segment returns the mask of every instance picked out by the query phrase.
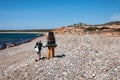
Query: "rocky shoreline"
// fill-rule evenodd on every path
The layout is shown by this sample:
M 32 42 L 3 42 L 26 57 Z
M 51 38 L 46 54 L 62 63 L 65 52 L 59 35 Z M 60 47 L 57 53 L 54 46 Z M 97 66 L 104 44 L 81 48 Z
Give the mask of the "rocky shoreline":
M 46 36 L 40 37 L 31 41 L 31 42 L 19 45 L 20 46 L 17 46 L 2 50 L 0 50 L 0 80 L 119 80 L 120 78 L 120 44 L 119 46 L 120 41 L 120 37 L 108 37 L 103 35 L 97 34 L 86 34 L 82 35 L 74 34 L 56 34 L 56 41 L 58 46 L 55 49 L 55 53 L 56 57 L 52 58 L 51 58 L 48 60 L 45 58 L 44 59 L 37 62 L 35 62 L 35 57 L 36 55 L 33 49 L 34 45 L 35 45 L 36 41 L 42 40 L 44 46 L 46 43 Z M 47 48 L 43 48 L 42 51 L 42 57 L 45 57 L 46 55 L 47 52 Z
M 17 34 L 15 33 L 20 34 L 20 33 L 24 34 L 22 33 L 29 34 L 36 34 L 36 36 L 30 38 L 22 39 L 23 38 L 19 39 L 8 39 L 0 42 L 0 50 L 2 50 L 8 48 L 17 46 L 25 43 L 30 42 L 34 39 L 38 37 L 44 36 L 46 34 L 42 32 L 43 33 L 39 33 L 35 32 L 37 33 L 33 32 L 34 33 L 30 32 L 32 33 L 27 32 L 29 33 L 25 32 L 22 32 L 24 33 L 20 32 L 19 33 L 17 32 L 0 32 L 1 33 L 6 33 L 4 34 L 8 33 L 6 34 L 11 33 L 9 34 L 13 33 Z

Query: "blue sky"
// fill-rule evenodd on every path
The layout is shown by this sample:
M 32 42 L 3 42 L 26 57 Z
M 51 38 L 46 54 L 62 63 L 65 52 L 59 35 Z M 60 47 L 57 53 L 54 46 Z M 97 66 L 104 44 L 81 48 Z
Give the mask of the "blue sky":
M 105 23 L 111 21 L 116 21 L 120 20 L 120 0 L 0 0 L 0 28 L 1 30 L 8 29 L 49 29 L 59 27 L 81 22 L 89 24 L 98 24 Z

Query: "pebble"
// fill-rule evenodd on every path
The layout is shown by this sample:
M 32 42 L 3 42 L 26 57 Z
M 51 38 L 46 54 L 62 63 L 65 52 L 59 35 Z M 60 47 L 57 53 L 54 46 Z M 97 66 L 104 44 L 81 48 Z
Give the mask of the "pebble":
M 120 66 L 117 66 L 115 69 L 115 71 L 120 71 Z

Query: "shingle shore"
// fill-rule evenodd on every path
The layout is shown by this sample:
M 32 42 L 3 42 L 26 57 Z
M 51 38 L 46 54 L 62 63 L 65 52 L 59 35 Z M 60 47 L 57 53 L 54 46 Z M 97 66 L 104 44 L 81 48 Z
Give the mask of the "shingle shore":
M 44 46 L 46 43 L 46 36 L 37 38 L 31 42 L 27 43 L 17 46 L 13 47 L 3 50 L 0 51 L 0 80 L 119 80 L 120 78 L 120 37 L 106 37 L 102 35 L 90 34 L 81 35 L 73 34 L 67 35 L 69 34 L 64 35 L 61 34 L 57 35 L 56 36 L 56 41 L 58 46 L 55 49 L 56 57 L 54 58 L 50 58 L 49 60 L 45 59 L 35 62 L 35 57 L 36 55 L 33 49 L 34 45 L 35 45 L 36 41 L 42 40 Z M 42 57 L 45 57 L 47 53 L 47 48 L 43 48 L 42 51 Z

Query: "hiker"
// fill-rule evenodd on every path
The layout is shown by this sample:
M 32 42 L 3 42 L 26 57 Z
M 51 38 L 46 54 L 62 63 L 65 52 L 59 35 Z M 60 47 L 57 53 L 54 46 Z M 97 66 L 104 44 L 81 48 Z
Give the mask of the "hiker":
M 35 62 L 36 60 L 36 62 L 41 59 L 41 52 L 42 44 L 41 39 L 38 43 L 37 41 L 36 44 L 34 48 L 37 54 Z
M 46 47 L 48 47 L 47 59 L 51 58 L 50 57 L 50 53 L 52 50 L 52 59 L 55 55 L 55 49 L 54 49 L 57 45 L 55 39 L 54 32 L 49 32 L 48 35 L 47 39 L 47 43 Z

